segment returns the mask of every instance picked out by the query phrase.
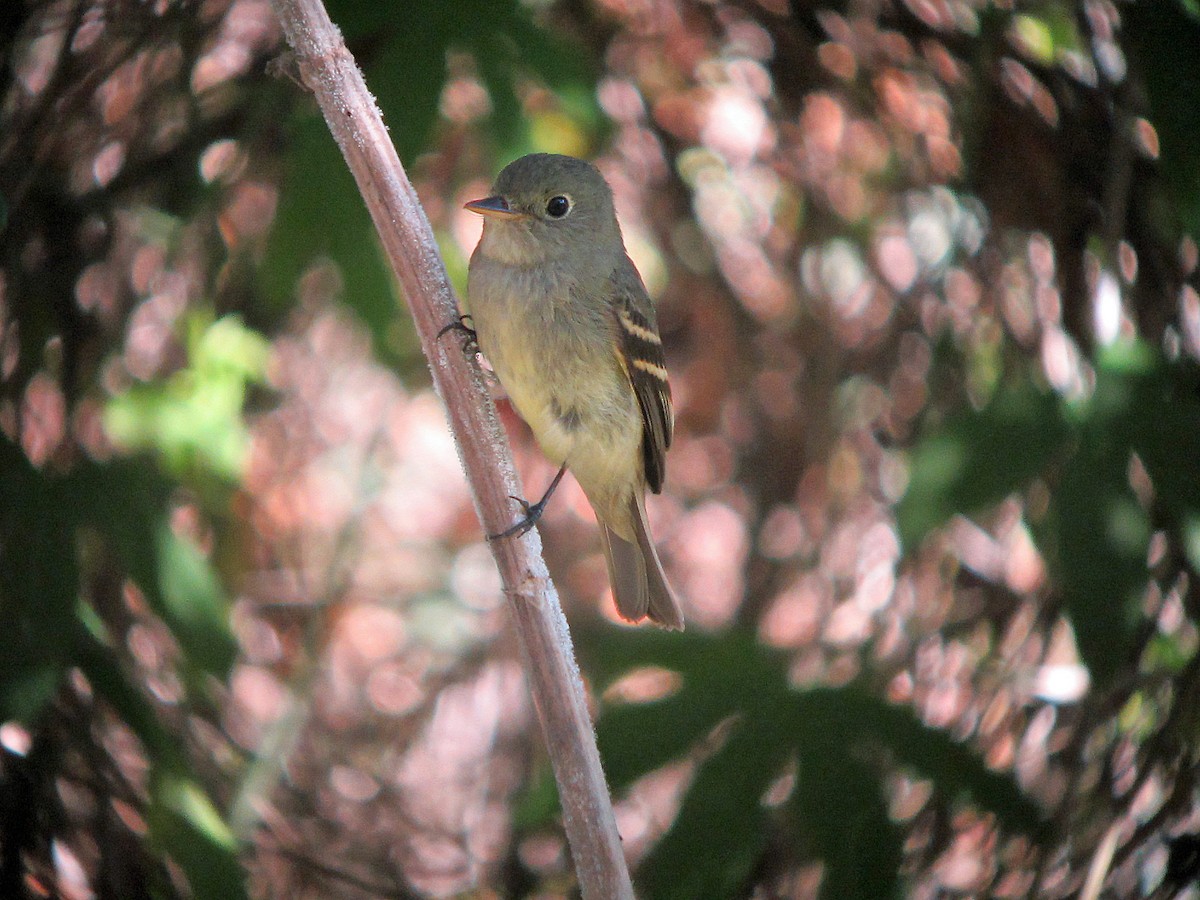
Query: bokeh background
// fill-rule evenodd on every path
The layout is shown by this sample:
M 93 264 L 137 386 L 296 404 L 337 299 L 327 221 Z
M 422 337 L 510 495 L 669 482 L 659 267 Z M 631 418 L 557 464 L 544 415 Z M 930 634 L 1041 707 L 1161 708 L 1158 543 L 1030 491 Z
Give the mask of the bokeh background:
M 622 625 L 614 615 L 587 501 L 568 478 L 540 527 L 590 690 L 623 841 L 644 898 L 1197 897 L 1200 562 L 1200 12 L 1194 0 L 792 0 L 467 0 L 369 4 L 335 0 L 328 7 L 366 73 L 461 291 L 480 223 L 461 209 L 509 159 L 537 149 L 594 158 L 613 185 L 628 247 L 657 303 L 678 416 L 665 493 L 649 502 L 652 525 L 689 622 L 682 636 Z M 0 14 L 0 897 L 570 898 L 575 883 L 509 617 L 427 370 L 355 188 L 311 100 L 299 86 L 267 0 L 21 0 Z M 554 473 L 501 400 L 527 490 L 537 495 Z

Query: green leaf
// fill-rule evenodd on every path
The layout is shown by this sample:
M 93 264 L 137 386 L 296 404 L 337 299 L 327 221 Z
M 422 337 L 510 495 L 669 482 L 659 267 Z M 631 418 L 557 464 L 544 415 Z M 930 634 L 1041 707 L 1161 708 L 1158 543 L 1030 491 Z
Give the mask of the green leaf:
M 1104 355 L 1098 367 L 1097 396 L 1112 393 L 1129 398 L 1124 405 L 1118 405 L 1112 415 L 1128 422 L 1115 421 L 1105 427 L 1122 428 L 1150 475 L 1156 491 L 1156 499 L 1182 529 L 1190 518 L 1200 515 L 1200 368 L 1188 360 L 1169 362 L 1158 352 L 1143 344 L 1124 349 L 1114 348 Z
M 208 561 L 192 543 L 174 534 L 166 521 L 159 523 L 156 538 L 158 576 L 163 615 L 183 647 L 191 663 L 223 679 L 228 674 L 237 652 L 237 646 L 229 625 L 229 602 L 214 570 Z
M 910 768 L 933 781 L 938 795 L 947 801 L 967 800 L 996 815 L 1006 828 L 1036 836 L 1044 826 L 1042 813 L 1009 776 L 988 770 L 977 755 L 942 732 L 924 725 L 909 709 L 888 704 L 856 686 L 795 691 L 789 684 L 784 657 L 745 634 L 697 635 L 623 634 L 621 642 L 581 633 L 580 651 L 605 683 L 632 669 L 651 665 L 673 671 L 683 679 L 680 690 L 657 702 L 606 707 L 597 725 L 602 757 L 613 785 L 619 787 L 656 768 L 717 742 L 720 746 L 701 763 L 676 820 L 640 873 L 647 898 L 736 897 L 762 858 L 773 813 L 762 805 L 763 796 L 791 758 L 797 760 L 796 788 L 786 809 L 790 818 L 785 831 L 796 835 L 798 853 L 818 856 L 826 866 L 823 897 L 885 898 L 899 894 L 900 832 L 888 817 L 884 779 L 888 765 Z
M 376 233 L 353 178 L 324 121 L 317 116 L 297 116 L 289 130 L 290 147 L 285 159 L 285 172 L 276 219 L 261 270 L 263 290 L 277 309 L 290 307 L 300 275 L 324 257 L 334 260 L 345 277 L 344 299 L 372 334 L 376 352 L 384 361 L 400 358 L 410 338 L 399 338 L 390 330 L 398 315 L 397 297 Z
M 246 897 L 245 876 L 237 857 L 237 845 L 227 823 L 201 785 L 195 780 L 189 762 L 179 746 L 178 739 L 163 724 L 138 685 L 132 683 L 97 630 L 102 627 L 92 616 L 83 617 L 92 627 L 77 627 L 72 636 L 75 659 L 99 697 L 103 697 L 144 745 L 151 768 L 151 795 L 147 818 L 152 844 L 180 865 L 196 898 L 239 900 Z
M 70 645 L 79 579 L 72 500 L 57 479 L 33 467 L 19 447 L 0 434 L 0 535 L 0 611 L 4 615 L 5 637 L 0 656 L 0 718 L 30 722 L 51 698 L 70 659 Z
M 1141 615 L 1141 600 L 1148 578 L 1146 558 L 1153 527 L 1149 511 L 1131 486 L 1129 472 L 1134 456 L 1142 462 L 1153 486 L 1156 510 L 1177 530 L 1186 553 L 1196 555 L 1193 527 L 1200 518 L 1200 371 L 1189 362 L 1168 363 L 1160 352 L 1141 342 L 1123 342 L 1104 349 L 1096 359 L 1096 387 L 1086 399 L 1068 403 L 1028 385 L 1003 391 L 984 411 L 962 414 L 924 436 L 914 452 L 909 489 L 897 510 L 902 536 L 909 547 L 956 512 L 969 513 L 991 506 L 1057 463 L 1046 521 L 1034 530 L 1038 545 L 1051 567 L 1052 583 L 1061 589 L 1081 654 L 1097 684 L 1106 685 L 1124 664 L 1132 664 L 1133 642 Z
M 168 775 L 161 778 L 156 786 L 155 800 L 184 821 L 210 844 L 228 851 L 234 850 L 236 846 L 235 838 L 208 796 L 198 783 L 189 777 Z
M 182 647 L 186 666 L 225 678 L 238 651 L 228 620 L 228 600 L 210 563 L 194 547 L 172 533 L 168 519 L 172 483 L 158 474 L 153 464 L 144 460 L 121 460 L 103 465 L 81 465 L 71 477 L 71 494 L 80 520 L 111 542 L 127 572 L 144 593 L 152 609 L 163 618 Z
M 0 665 L 0 713 L 5 719 L 31 724 L 57 691 L 63 673 L 66 667 L 63 659 L 52 656 L 41 660 L 35 658 L 35 647 L 18 645 L 14 642 L 5 642 L 5 659 Z
M 543 761 L 532 773 L 514 808 L 513 815 L 513 825 L 516 830 L 523 831 L 552 826 L 561 812 L 557 788 L 551 767 Z
M 194 776 L 176 736 L 166 729 L 139 687 L 132 684 L 107 646 L 96 636 L 79 629 L 75 643 L 78 662 L 97 694 L 108 702 L 144 745 L 151 768 L 151 794 L 147 817 L 152 845 L 180 865 L 196 898 L 240 900 L 246 896 L 245 875 L 238 860 L 236 842 L 222 814 Z
M 1027 10 L 1013 17 L 1011 25 L 1015 44 L 1023 53 L 1041 65 L 1049 65 L 1061 57 L 1065 52 L 1085 50 L 1080 35 L 1074 11 L 1060 4 L 1052 3 L 1028 6 Z
M 1183 548 L 1189 564 L 1193 570 L 1200 571 L 1200 518 L 1193 516 L 1186 516 L 1183 522 Z
M 639 872 L 647 897 L 683 900 L 718 900 L 741 895 L 766 842 L 766 810 L 760 801 L 772 781 L 780 774 L 789 750 L 787 742 L 765 740 L 757 727 L 735 727 L 727 743 L 704 763 L 686 795 L 675 824 L 651 854 Z
M 87 631 L 78 602 L 80 590 L 79 546 L 82 533 L 95 535 L 115 551 L 127 573 L 144 592 L 153 609 L 164 618 L 183 649 L 188 667 L 225 677 L 238 651 L 228 621 L 228 602 L 213 569 L 197 549 L 172 533 L 167 519 L 171 485 L 146 461 L 120 460 L 103 464 L 82 461 L 67 475 L 50 474 L 33 468 L 19 448 L 0 436 L 0 582 L 0 605 L 6 618 L 7 632 L 0 660 L 0 716 L 30 721 L 54 693 L 64 669 L 78 662 L 77 636 Z
M 848 753 L 846 747 L 819 741 L 815 746 L 807 746 L 798 766 L 797 783 L 790 807 L 808 844 L 826 865 L 820 896 L 828 900 L 888 900 L 899 895 L 899 867 L 902 859 L 900 831 L 888 817 L 877 774 L 872 768 Z
M 1140 598 L 1147 580 L 1146 554 L 1150 535 L 1149 519 L 1129 487 L 1125 476 L 1127 461 L 1083 451 L 1072 460 L 1059 484 L 1050 520 L 1058 552 L 1054 567 L 1061 581 L 1066 608 L 1073 627 L 1080 653 L 1098 687 L 1104 687 L 1128 658 L 1140 614 Z
M 818 688 L 803 692 L 796 704 L 796 720 L 806 724 L 802 733 L 843 746 L 862 745 L 873 741 L 886 748 L 894 761 L 933 781 L 941 795 L 951 799 L 965 799 L 996 815 L 1008 830 L 1036 835 L 1044 825 L 1043 813 L 1010 776 L 989 770 L 974 751 L 951 738 L 947 733 L 924 724 L 909 708 L 888 703 L 854 685 L 842 688 Z
M 240 900 L 247 897 L 244 872 L 238 858 L 232 836 L 224 822 L 200 787 L 188 777 L 165 775 L 154 779 L 151 806 L 148 817 L 151 839 L 155 846 L 176 862 L 185 875 L 193 895 L 200 900 Z
M 110 400 L 105 409 L 105 428 L 114 442 L 128 450 L 154 450 L 170 474 L 204 488 L 215 480 L 233 484 L 241 478 L 249 441 L 242 415 L 249 383 L 262 382 L 270 350 L 264 338 L 232 316 L 211 323 L 202 315 L 189 321 L 189 365 L 164 380 L 136 386 Z
M 387 23 L 373 33 L 377 43 L 365 58 L 367 82 L 375 96 L 401 160 L 408 166 L 430 145 L 438 118 L 442 92 L 448 77 L 447 56 L 459 42 L 462 31 L 472 26 L 468 3 L 447 4 L 438 0 L 409 0 L 404 4 L 391 6 Z M 503 20 L 494 22 L 498 30 L 503 30 Z M 490 11 L 495 16 L 496 3 Z
M 1052 62 L 1055 55 L 1055 43 L 1052 31 L 1044 19 L 1031 15 L 1017 15 L 1013 21 L 1013 30 L 1017 45 L 1027 56 L 1044 65 Z
M 1169 241 L 1180 227 L 1194 236 L 1200 236 L 1200 122 L 1195 112 L 1200 106 L 1200 80 L 1195 77 L 1196 60 L 1200 58 L 1200 17 L 1195 0 L 1179 2 L 1134 3 L 1122 8 L 1121 17 L 1133 57 L 1142 72 L 1144 88 L 1150 104 L 1152 122 L 1158 134 L 1160 151 L 1159 163 L 1171 201 L 1160 211 Z
M 160 771 L 178 772 L 186 771 L 186 762 L 176 738 L 165 728 L 140 688 L 132 683 L 122 670 L 110 648 L 103 643 L 101 636 L 81 628 L 74 635 L 75 657 L 81 669 L 96 692 L 107 701 L 142 743 L 153 766 Z
M 730 715 L 742 715 L 751 710 L 772 708 L 787 692 L 783 657 L 766 651 L 749 636 L 728 636 L 720 641 L 690 632 L 680 635 L 643 631 L 631 634 L 616 647 L 609 647 L 590 669 L 602 680 L 615 677 L 647 660 L 681 676 L 681 689 L 664 699 L 648 703 L 619 705 L 608 708 L 598 727 L 598 741 L 610 781 L 617 790 L 649 771 L 679 758 Z
M 1056 397 L 1028 382 L 1000 389 L 987 408 L 958 415 L 922 437 L 912 455 L 908 489 L 896 510 L 902 541 L 909 549 L 915 548 L 930 530 L 943 524 L 954 515 L 977 513 L 1000 501 L 1041 474 L 1057 455 L 1063 453 L 1071 433 Z
M 1184 364 L 1168 364 L 1158 352 L 1141 343 L 1109 347 L 1097 361 L 1096 387 L 1091 397 L 1075 409 L 1080 438 L 1077 452 L 1065 467 L 1053 501 L 1048 526 L 1039 536 L 1059 580 L 1081 654 L 1098 686 L 1106 685 L 1123 666 L 1137 663 L 1130 657 L 1142 612 L 1142 598 L 1149 576 L 1146 559 L 1153 527 L 1149 512 L 1130 486 L 1129 472 L 1134 453 L 1142 461 L 1153 485 L 1159 507 L 1187 545 L 1188 523 L 1200 513 L 1200 409 L 1195 368 Z

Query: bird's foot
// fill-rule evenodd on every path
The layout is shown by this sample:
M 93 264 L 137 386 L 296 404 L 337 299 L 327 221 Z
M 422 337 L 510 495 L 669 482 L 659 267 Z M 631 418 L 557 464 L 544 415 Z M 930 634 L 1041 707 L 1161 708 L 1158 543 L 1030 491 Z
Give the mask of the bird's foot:
M 448 332 L 453 331 L 458 332 L 462 337 L 461 349 L 464 355 L 472 357 L 479 352 L 477 332 L 467 324 L 467 320 L 472 318 L 468 313 L 458 317 L 439 330 L 437 337 L 439 339 Z
M 521 506 L 525 514 L 521 520 L 503 531 L 496 534 L 488 534 L 488 540 L 497 540 L 515 536 L 522 536 L 534 527 L 542 515 L 549 500 L 561 481 L 566 471 L 565 462 L 561 467 L 542 498 L 537 503 L 531 504 L 523 498 L 510 495 L 510 498 Z
M 522 498 L 510 494 L 510 498 L 521 506 L 525 514 L 518 522 L 501 532 L 488 535 L 488 540 L 498 540 L 514 536 L 518 537 L 523 535 L 534 527 L 544 511 L 547 498 L 545 497 L 537 503 L 533 504 Z

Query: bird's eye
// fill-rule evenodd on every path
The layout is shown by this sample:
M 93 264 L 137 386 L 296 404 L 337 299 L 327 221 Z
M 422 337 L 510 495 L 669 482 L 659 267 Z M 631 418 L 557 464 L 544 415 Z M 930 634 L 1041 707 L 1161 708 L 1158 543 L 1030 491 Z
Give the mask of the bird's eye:
M 571 202 L 569 198 L 565 196 L 560 195 L 551 198 L 547 203 L 546 207 L 546 211 L 549 216 L 553 218 L 562 218 L 567 215 L 571 208 Z

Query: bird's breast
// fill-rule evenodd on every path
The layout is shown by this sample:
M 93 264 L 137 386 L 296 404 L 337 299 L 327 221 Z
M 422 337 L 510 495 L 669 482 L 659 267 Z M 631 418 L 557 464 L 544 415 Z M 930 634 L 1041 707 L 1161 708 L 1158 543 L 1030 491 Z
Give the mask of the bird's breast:
M 577 279 L 551 265 L 519 268 L 476 257 L 470 266 L 469 305 L 481 347 L 519 414 L 529 424 L 545 454 L 555 463 L 572 462 L 581 446 L 594 447 L 618 442 L 617 432 L 627 430 L 634 397 L 616 359 L 615 324 L 603 296 L 589 295 Z

